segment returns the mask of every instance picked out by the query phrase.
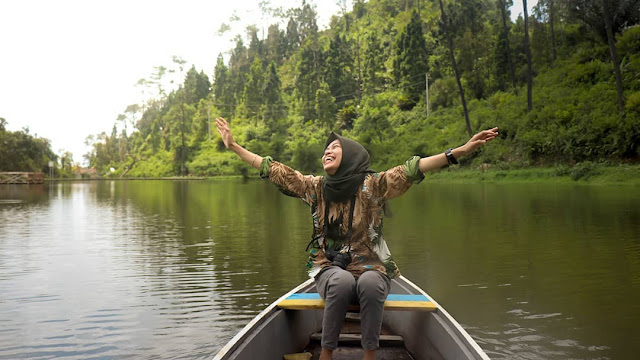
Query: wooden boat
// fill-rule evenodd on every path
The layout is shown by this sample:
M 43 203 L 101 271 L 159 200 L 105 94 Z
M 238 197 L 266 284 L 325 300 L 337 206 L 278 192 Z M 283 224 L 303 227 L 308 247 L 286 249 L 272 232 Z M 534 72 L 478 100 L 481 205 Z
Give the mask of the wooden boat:
M 385 306 L 378 358 L 402 360 L 403 359 L 490 359 L 487 355 L 460 325 L 441 307 L 421 289 L 402 276 L 392 279 L 391 291 Z M 300 354 L 296 359 L 318 359 L 321 348 L 320 344 L 323 301 L 318 297 L 313 279 L 309 279 L 295 288 L 270 305 L 241 330 L 234 338 L 219 351 L 214 360 L 235 359 L 239 360 L 272 359 L 282 359 L 288 354 Z M 359 314 L 348 313 L 340 338 L 339 347 L 334 352 L 334 359 L 360 359 L 362 355 L 359 334 Z

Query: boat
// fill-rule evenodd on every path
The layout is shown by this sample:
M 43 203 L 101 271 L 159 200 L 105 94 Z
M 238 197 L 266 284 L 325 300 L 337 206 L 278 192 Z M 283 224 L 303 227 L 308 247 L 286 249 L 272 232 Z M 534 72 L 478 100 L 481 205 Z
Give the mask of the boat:
M 390 292 L 385 305 L 378 358 L 402 360 L 407 359 L 419 360 L 424 359 L 490 359 L 487 355 L 455 319 L 451 316 L 425 292 L 403 276 L 398 276 L 392 280 Z M 275 301 L 253 319 L 219 351 L 213 360 L 298 359 L 319 359 L 323 300 L 318 297 L 313 279 L 309 279 Z M 363 351 L 360 346 L 359 327 L 359 313 L 349 312 L 340 336 L 339 347 L 333 353 L 334 360 L 349 359 L 361 359 Z

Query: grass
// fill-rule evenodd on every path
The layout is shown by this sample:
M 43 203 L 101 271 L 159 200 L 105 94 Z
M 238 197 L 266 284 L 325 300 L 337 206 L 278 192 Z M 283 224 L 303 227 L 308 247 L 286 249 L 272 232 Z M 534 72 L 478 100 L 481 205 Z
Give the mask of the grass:
M 627 185 L 640 186 L 640 165 L 624 165 L 608 166 L 589 163 L 585 163 L 570 167 L 563 166 L 549 167 L 534 167 L 504 170 L 500 169 L 493 169 L 481 170 L 465 168 L 450 168 L 426 175 L 425 181 L 436 183 L 470 183 L 474 182 L 497 183 L 563 183 L 603 185 Z

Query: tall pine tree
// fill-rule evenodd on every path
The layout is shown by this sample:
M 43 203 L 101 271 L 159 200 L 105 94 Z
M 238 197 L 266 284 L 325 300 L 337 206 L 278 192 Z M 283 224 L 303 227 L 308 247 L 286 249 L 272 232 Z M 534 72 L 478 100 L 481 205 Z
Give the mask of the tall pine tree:
M 396 44 L 397 54 L 394 63 L 394 76 L 397 86 L 405 92 L 412 101 L 417 102 L 424 90 L 424 83 L 425 75 L 428 71 L 428 54 L 422 28 L 422 23 L 417 11 L 413 10 L 410 21 L 400 35 Z
M 217 62 L 214 71 L 213 95 L 214 97 L 215 105 L 221 112 L 221 116 L 226 117 L 230 117 L 233 113 L 235 105 L 232 89 L 232 85 L 228 68 L 224 63 L 221 53 L 217 58 Z
M 339 97 L 341 102 L 352 99 L 355 95 L 357 84 L 353 74 L 353 60 L 350 53 L 349 44 L 336 32 L 330 44 L 326 57 L 326 62 L 325 67 L 326 71 L 325 80 L 330 90 L 331 94 L 335 97 Z
M 260 116 L 260 108 L 263 101 L 262 96 L 263 94 L 264 78 L 262 62 L 256 57 L 251 66 L 244 89 L 243 102 L 248 111 L 248 116 L 256 121 Z
M 274 61 L 272 61 L 267 68 L 264 78 L 262 96 L 263 102 L 265 109 L 263 116 L 268 125 L 272 130 L 277 120 L 284 118 L 286 113 L 286 109 L 282 98 L 281 85 L 280 79 L 277 71 L 277 67 Z
M 380 89 L 384 83 L 384 79 L 383 74 L 384 70 L 383 55 L 383 51 L 380 43 L 375 33 L 371 32 L 367 39 L 367 45 L 365 49 L 364 56 L 363 83 L 363 87 L 365 94 L 371 95 Z

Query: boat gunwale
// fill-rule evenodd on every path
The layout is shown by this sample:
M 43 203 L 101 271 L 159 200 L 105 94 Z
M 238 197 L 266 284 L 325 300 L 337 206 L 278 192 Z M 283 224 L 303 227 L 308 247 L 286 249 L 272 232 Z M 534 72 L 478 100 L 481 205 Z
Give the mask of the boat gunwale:
M 418 286 L 402 275 L 401 274 L 398 278 L 404 282 L 416 291 L 423 295 L 428 297 L 436 306 L 436 310 L 430 313 L 431 315 L 440 314 L 446 321 L 448 326 L 452 327 L 458 337 L 459 337 L 470 346 L 472 351 L 483 360 L 491 360 L 485 352 L 460 324 L 431 296 Z
M 272 312 L 278 311 L 277 304 L 292 294 L 299 292 L 313 284 L 315 280 L 310 278 L 282 296 L 273 302 L 243 327 L 243 329 L 234 336 L 215 356 L 212 360 L 222 360 L 228 354 L 233 353 L 241 344 L 241 340 L 242 340 L 251 335 L 251 331 L 257 326 L 264 322 Z

